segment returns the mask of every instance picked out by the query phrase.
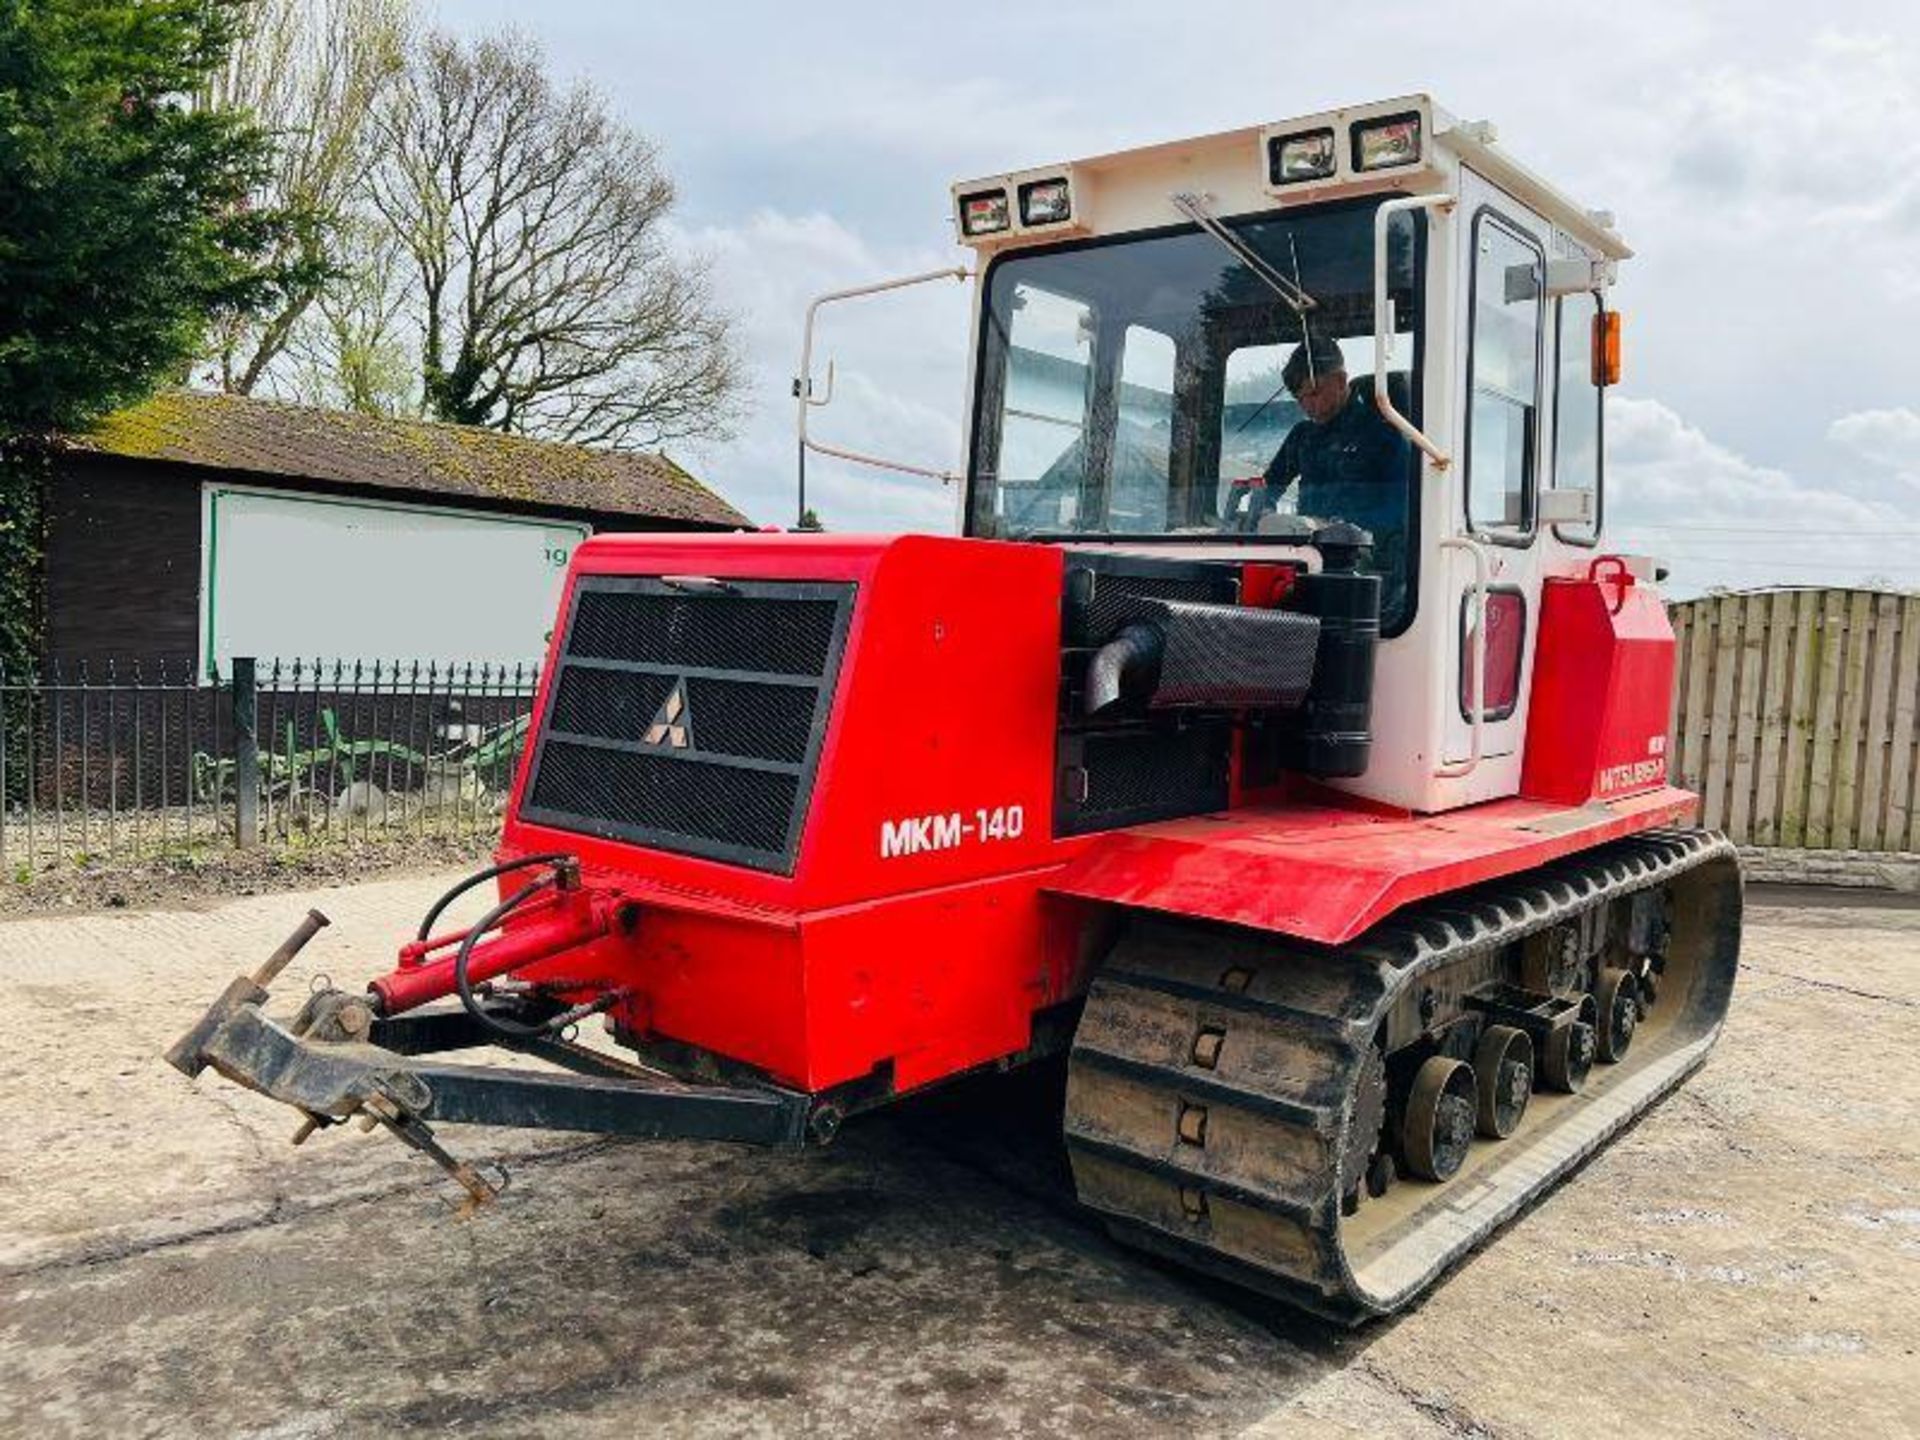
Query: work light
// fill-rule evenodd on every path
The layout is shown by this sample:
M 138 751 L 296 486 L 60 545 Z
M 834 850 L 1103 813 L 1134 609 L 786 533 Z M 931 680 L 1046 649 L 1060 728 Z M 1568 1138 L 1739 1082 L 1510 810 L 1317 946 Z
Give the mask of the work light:
M 1335 134 L 1330 127 L 1274 138 L 1268 141 L 1270 183 L 1278 185 L 1328 177 L 1335 172 Z
M 1020 215 L 1022 223 L 1028 226 L 1059 223 L 1071 219 L 1071 204 L 1068 182 L 1064 177 L 1024 183 L 1019 188 Z
M 959 201 L 963 234 L 970 238 L 1006 231 L 1010 228 L 1011 218 L 1008 195 L 1004 189 L 965 194 Z
M 1418 163 L 1421 144 L 1420 120 L 1417 114 L 1402 114 L 1354 125 L 1353 131 L 1354 168 L 1359 171 L 1370 171 Z

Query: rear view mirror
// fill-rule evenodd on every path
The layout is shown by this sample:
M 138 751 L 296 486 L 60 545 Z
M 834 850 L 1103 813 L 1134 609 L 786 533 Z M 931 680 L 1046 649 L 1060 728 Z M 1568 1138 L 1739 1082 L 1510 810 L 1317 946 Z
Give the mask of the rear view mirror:
M 1594 526 L 1597 522 L 1597 492 L 1590 488 L 1555 487 L 1542 490 L 1538 495 L 1537 517 L 1542 524 Z
M 1505 267 L 1503 289 L 1505 304 L 1516 304 L 1539 298 L 1542 290 L 1541 277 L 1537 263 L 1530 262 Z

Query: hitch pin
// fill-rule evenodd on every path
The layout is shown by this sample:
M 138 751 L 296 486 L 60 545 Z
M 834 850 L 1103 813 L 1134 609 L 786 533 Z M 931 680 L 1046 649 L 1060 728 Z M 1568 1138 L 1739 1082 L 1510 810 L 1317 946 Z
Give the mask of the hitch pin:
M 237 976 L 194 1026 L 182 1036 L 164 1053 L 167 1062 L 192 1080 L 208 1066 L 204 1051 L 219 1029 L 244 1005 L 258 1006 L 268 998 L 267 988 L 315 935 L 331 922 L 315 908 L 274 952 L 249 976 Z
M 306 917 L 287 939 L 261 963 L 251 978 L 254 985 L 263 990 L 268 988 L 285 968 L 322 928 L 330 924 L 329 918 L 317 909 L 310 909 Z

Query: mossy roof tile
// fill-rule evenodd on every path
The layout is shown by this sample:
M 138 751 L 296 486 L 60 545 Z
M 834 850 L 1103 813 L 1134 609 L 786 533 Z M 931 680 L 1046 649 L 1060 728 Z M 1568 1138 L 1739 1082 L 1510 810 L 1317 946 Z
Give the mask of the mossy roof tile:
M 500 499 L 611 514 L 723 527 L 748 525 L 749 519 L 663 454 L 594 449 L 438 422 L 363 415 L 223 394 L 171 389 L 103 419 L 91 432 L 67 440 L 72 449 L 336 485 L 409 490 L 441 496 Z

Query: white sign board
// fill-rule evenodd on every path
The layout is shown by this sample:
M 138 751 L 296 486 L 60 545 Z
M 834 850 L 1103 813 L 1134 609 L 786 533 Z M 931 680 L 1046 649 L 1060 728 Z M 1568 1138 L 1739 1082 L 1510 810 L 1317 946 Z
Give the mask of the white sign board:
M 566 567 L 575 546 L 591 532 L 582 524 L 209 484 L 202 490 L 201 675 L 214 665 L 228 675 L 234 656 L 256 656 L 265 681 L 273 660 L 412 661 L 537 664 L 543 658 Z

